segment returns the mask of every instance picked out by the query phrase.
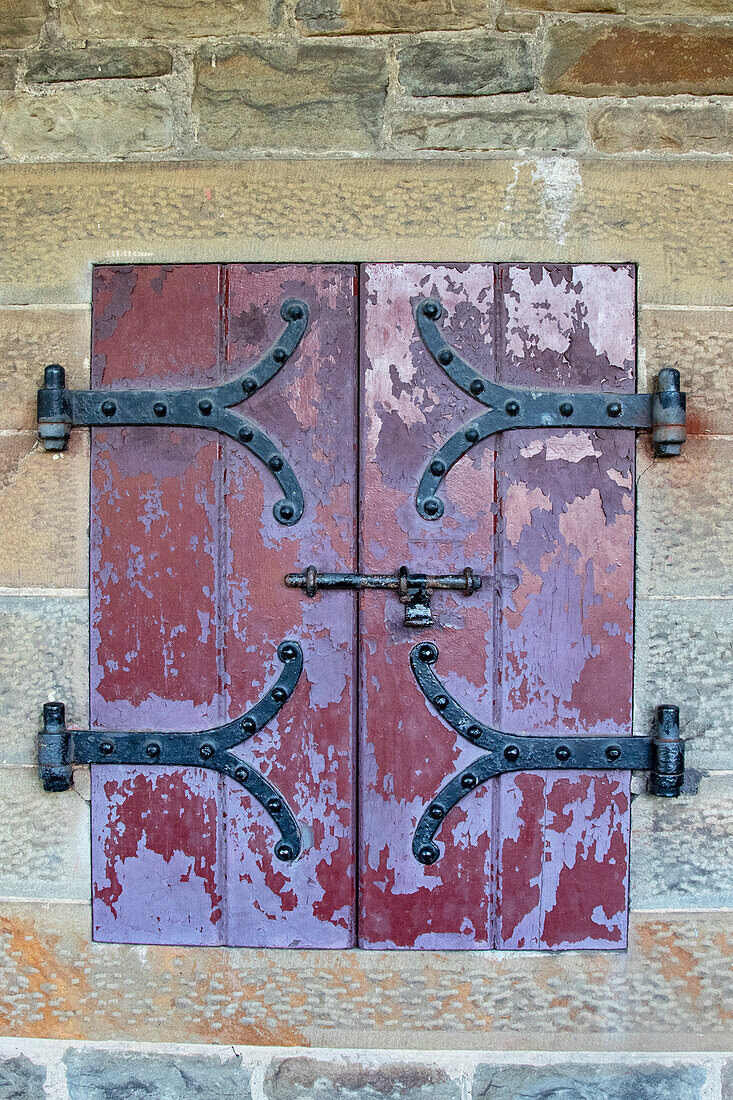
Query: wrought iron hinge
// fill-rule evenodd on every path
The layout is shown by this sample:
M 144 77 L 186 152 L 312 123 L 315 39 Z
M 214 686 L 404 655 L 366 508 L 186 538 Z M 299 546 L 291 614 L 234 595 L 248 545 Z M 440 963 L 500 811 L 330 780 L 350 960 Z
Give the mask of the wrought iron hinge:
M 314 566 L 309 566 L 304 572 L 286 574 L 285 583 L 288 587 L 304 589 L 308 597 L 313 598 L 320 589 L 343 589 L 362 590 L 367 589 L 396 590 L 400 600 L 405 606 L 405 625 L 412 627 L 433 626 L 431 596 L 434 590 L 452 590 L 469 597 L 482 587 L 482 578 L 475 575 L 471 568 L 465 568 L 460 575 L 435 575 L 410 574 L 405 565 L 395 574 L 318 573 Z
M 220 385 L 190 389 L 150 390 L 96 390 L 80 391 L 66 389 L 64 367 L 54 364 L 45 367 L 44 386 L 38 391 L 37 410 L 40 438 L 47 451 L 60 451 L 66 448 L 71 428 L 77 426 L 178 426 L 202 428 L 219 432 L 242 444 L 270 470 L 280 485 L 285 497 L 274 505 L 273 514 L 278 523 L 289 526 L 294 524 L 302 517 L 304 506 L 303 493 L 296 476 L 283 454 L 257 425 L 230 409 L 251 397 L 274 377 L 292 355 L 304 334 L 308 321 L 308 308 L 305 302 L 293 298 L 282 303 L 281 314 L 287 325 L 278 340 L 255 365 L 238 377 Z
M 290 862 L 298 856 L 302 845 L 299 827 L 292 812 L 279 792 L 258 770 L 229 750 L 244 743 L 274 718 L 294 692 L 303 667 L 303 653 L 297 642 L 287 639 L 278 648 L 278 657 L 284 666 L 276 682 L 258 702 L 243 715 L 219 727 L 200 732 L 167 733 L 153 732 L 115 732 L 67 729 L 65 723 L 65 708 L 62 702 L 47 702 L 43 709 L 43 727 L 39 734 L 38 760 L 40 777 L 45 790 L 55 792 L 69 790 L 73 781 L 72 764 L 98 764 L 129 765 L 134 764 L 203 767 L 228 776 L 248 791 L 267 812 L 279 830 L 280 838 L 274 849 L 277 859 Z
M 420 301 L 416 308 L 417 327 L 424 344 L 438 365 L 457 386 L 486 407 L 486 412 L 469 422 L 451 437 L 433 454 L 420 480 L 416 498 L 417 512 L 428 521 L 442 517 L 444 506 L 437 493 L 450 468 L 477 443 L 496 433 L 519 428 L 587 427 L 603 428 L 651 429 L 655 455 L 662 457 L 678 456 L 686 437 L 686 395 L 680 391 L 679 371 L 669 368 L 661 370 L 657 376 L 655 393 L 637 394 L 548 391 L 499 384 L 489 380 L 461 357 L 443 338 L 436 323 L 443 311 L 440 301 L 431 298 Z
M 455 700 L 432 670 L 439 654 L 438 647 L 431 642 L 414 646 L 410 656 L 412 670 L 422 693 L 441 717 L 462 737 L 486 752 L 444 786 L 425 809 L 418 823 L 413 840 L 413 854 L 419 862 L 428 865 L 438 861 L 441 852 L 433 840 L 443 821 L 454 806 L 479 785 L 501 774 L 517 771 L 570 769 L 577 770 L 645 770 L 649 772 L 648 789 L 651 794 L 664 797 L 678 797 L 684 778 L 684 742 L 679 735 L 679 708 L 667 705 L 658 707 L 656 729 L 653 737 L 636 736 L 610 737 L 518 736 L 505 733 L 481 723 Z

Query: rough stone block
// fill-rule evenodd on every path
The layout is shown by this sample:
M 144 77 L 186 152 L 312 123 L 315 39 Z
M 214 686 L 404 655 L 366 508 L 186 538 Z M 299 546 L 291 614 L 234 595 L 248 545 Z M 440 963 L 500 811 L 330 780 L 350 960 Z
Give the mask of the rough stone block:
M 658 104 L 641 106 L 634 102 L 612 104 L 592 113 L 589 122 L 591 137 L 596 148 L 608 153 L 643 151 L 670 153 L 706 152 L 716 154 L 733 152 L 733 110 L 720 104 L 708 103 L 671 106 Z
M 258 149 L 289 150 L 365 151 L 376 148 L 381 131 L 388 78 L 384 51 L 366 47 L 351 47 L 332 42 L 306 43 L 296 49 L 264 46 L 228 47 L 202 50 L 196 59 L 196 81 L 193 101 L 202 145 L 220 151 Z
M 733 649 L 733 600 L 639 599 L 636 606 L 635 627 L 635 660 L 634 727 L 637 733 L 650 732 L 656 706 L 667 703 L 679 706 L 682 734 L 687 741 L 686 762 L 689 767 L 707 769 L 733 769 L 733 729 L 730 722 L 733 709 L 733 680 L 730 675 L 730 654 Z
M 406 1063 L 382 1064 L 378 1066 L 368 1066 L 355 1061 L 329 1061 L 313 1058 L 295 1056 L 276 1060 L 267 1070 L 263 1086 L 265 1100 L 309 1100 L 317 1096 L 319 1100 L 353 1100 L 356 1096 L 362 1100 L 461 1100 L 461 1083 L 450 1079 L 446 1072 L 438 1067 Z
M 548 37 L 548 47 L 542 74 L 542 83 L 548 91 L 584 96 L 671 95 L 681 94 L 712 95 L 733 94 L 733 26 L 682 24 L 635 24 L 600 20 L 589 24 L 565 22 L 551 27 Z
M 671 459 L 652 459 L 648 440 L 640 441 L 637 465 L 637 507 L 636 582 L 638 595 L 664 598 L 733 596 L 733 514 L 730 503 L 733 493 L 733 440 L 691 436 L 684 445 L 681 456 Z
M 522 39 L 482 36 L 461 41 L 425 40 L 398 51 L 400 82 L 407 93 L 413 96 L 447 96 L 486 95 L 527 91 L 532 89 L 534 80 L 531 57 L 527 41 Z
M 473 1100 L 547 1100 L 548 1096 L 576 1100 L 702 1100 L 709 1095 L 706 1086 L 708 1075 L 705 1067 L 680 1061 L 672 1064 L 630 1064 L 626 1062 L 586 1064 L 568 1062 L 542 1066 L 526 1065 L 479 1065 L 476 1070 L 473 1087 Z
M 0 90 L 12 90 L 15 85 L 17 67 L 17 63 L 15 59 L 12 55 L 0 55 Z
M 164 47 L 123 47 L 91 46 L 85 49 L 57 49 L 41 50 L 31 56 L 26 72 L 26 81 L 43 83 L 108 78 L 139 78 L 163 75 L 172 72 L 172 53 Z
M 733 778 L 727 775 L 714 775 L 700 779 L 697 793 L 681 796 L 675 801 L 644 795 L 636 797 L 632 805 L 632 828 L 630 894 L 632 907 L 639 909 L 700 909 L 733 908 Z
M 0 101 L 0 128 L 4 148 L 9 158 L 19 160 L 51 160 L 123 157 L 132 154 L 163 154 L 173 146 L 173 105 L 167 89 L 118 89 L 101 91 L 88 87 L 74 87 L 39 96 L 19 94 Z
M 508 9 L 512 9 L 551 12 L 618 14 L 630 16 L 642 16 L 697 17 L 730 15 L 729 0 L 666 0 L 662 6 L 659 0 L 504 0 Z
M 88 556 L 89 442 L 87 429 L 72 432 L 67 452 L 53 454 L 45 451 L 32 433 L 27 432 L 0 436 L 0 512 L 4 517 L 0 527 L 0 587 L 61 587 L 84 588 L 88 587 Z
M 46 5 L 45 0 L 11 0 L 0 5 L 0 48 L 19 48 L 33 45 L 37 40 L 46 17 Z
M 0 602 L 0 763 L 36 765 L 37 757 L 37 738 L 44 702 L 58 700 L 66 703 L 67 724 L 88 729 L 88 602 L 79 598 L 13 597 L 2 596 Z
M 688 432 L 694 434 L 730 434 L 733 421 L 733 311 L 642 309 L 639 316 L 641 356 L 639 383 L 640 390 L 650 389 L 659 370 L 667 366 L 680 370 L 683 388 L 687 394 Z
M 139 39 L 169 38 L 175 40 L 248 33 L 265 32 L 272 27 L 274 15 L 281 7 L 268 0 L 186 0 L 185 4 L 164 0 L 117 0 L 113 5 L 106 0 L 60 0 L 60 21 L 65 35 L 70 39 L 88 39 L 97 40 L 134 38 Z
M 533 11 L 510 10 L 506 10 L 497 15 L 496 21 L 496 29 L 505 32 L 527 32 L 531 33 L 537 30 L 541 22 L 541 16 Z
M 0 1096 L 5 1100 L 42 1100 L 46 1095 L 44 1088 L 46 1077 L 46 1067 L 37 1064 L 22 1054 L 17 1056 L 3 1057 L 0 1061 Z
M 89 899 L 91 885 L 89 804 L 74 790 L 53 794 L 44 792 L 35 767 L 6 767 L 0 767 L 0 847 L 2 854 L 0 865 L 0 896 L 53 899 Z
M 458 30 L 486 25 L 491 22 L 490 8 L 485 0 L 451 0 L 450 4 L 442 0 L 297 0 L 295 14 L 301 28 L 307 33 L 322 35 L 365 34 L 379 34 L 395 32 L 417 32 L 443 30 Z
M 65 367 L 68 385 L 73 388 L 89 388 L 89 368 L 90 320 L 88 310 L 61 308 L 55 309 L 0 309 L 0 429 L 36 429 L 36 393 L 43 380 L 43 369 L 48 363 L 59 362 Z
M 227 1051 L 220 1055 L 179 1053 L 174 1054 L 129 1052 L 87 1048 L 68 1050 L 64 1056 L 69 1100 L 148 1100 L 151 1096 L 163 1100 L 244 1100 L 250 1096 L 250 1072 L 242 1067 L 237 1056 Z
M 479 151 L 536 149 L 544 151 L 578 149 L 585 145 L 585 133 L 583 121 L 568 111 L 537 108 L 483 108 L 472 105 L 431 110 L 402 109 L 395 113 L 392 120 L 392 144 L 401 151 Z

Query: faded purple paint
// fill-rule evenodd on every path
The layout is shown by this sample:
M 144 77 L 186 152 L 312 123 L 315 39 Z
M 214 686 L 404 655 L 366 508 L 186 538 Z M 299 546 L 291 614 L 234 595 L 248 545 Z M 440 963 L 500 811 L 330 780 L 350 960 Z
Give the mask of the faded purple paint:
M 306 297 L 312 321 L 299 349 L 273 382 L 249 402 L 247 411 L 281 444 L 306 492 L 306 515 L 294 529 L 277 526 L 270 509 L 280 494 L 274 480 L 244 449 L 202 432 L 180 429 L 96 429 L 93 442 L 92 537 L 92 720 L 96 729 L 204 729 L 254 704 L 280 668 L 274 652 L 284 636 L 300 638 L 306 664 L 301 682 L 279 717 L 240 752 L 272 779 L 297 814 L 305 837 L 304 855 L 288 868 L 272 855 L 276 832 L 263 810 L 233 783 L 203 769 L 93 768 L 94 937 L 108 941 L 344 947 L 353 941 L 355 875 L 353 864 L 353 670 L 355 638 L 353 597 L 311 602 L 281 585 L 284 572 L 315 562 L 322 568 L 355 568 L 355 419 L 356 333 L 354 268 L 346 267 L 187 266 L 96 269 L 94 292 L 94 385 L 196 385 L 234 376 L 253 362 L 282 328 L 279 306 L 285 297 Z

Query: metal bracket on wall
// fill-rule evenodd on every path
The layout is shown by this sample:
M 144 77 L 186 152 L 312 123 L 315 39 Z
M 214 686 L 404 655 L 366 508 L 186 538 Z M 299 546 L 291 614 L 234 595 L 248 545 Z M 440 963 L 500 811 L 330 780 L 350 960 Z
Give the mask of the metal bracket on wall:
M 657 376 L 656 391 L 652 394 L 637 394 L 547 391 L 498 384 L 489 380 L 468 363 L 444 340 L 436 323 L 443 311 L 441 302 L 429 298 L 421 301 L 416 308 L 417 327 L 424 344 L 438 365 L 457 386 L 486 407 L 486 412 L 471 421 L 447 440 L 432 456 L 420 480 L 416 498 L 416 510 L 426 520 L 436 520 L 442 516 L 445 506 L 436 494 L 450 468 L 477 443 L 498 432 L 523 428 L 577 427 L 651 429 L 655 454 L 660 457 L 679 455 L 686 436 L 686 395 L 680 391 L 680 374 L 675 369 L 662 369 Z
M 458 704 L 431 669 L 439 654 L 438 647 L 431 642 L 413 647 L 410 657 L 411 668 L 422 693 L 441 717 L 459 734 L 472 744 L 485 750 L 485 754 L 455 776 L 441 789 L 422 814 L 413 838 L 413 854 L 419 862 L 428 865 L 435 863 L 441 854 L 433 838 L 452 808 L 482 782 L 507 772 L 568 769 L 577 770 L 649 770 L 648 790 L 652 794 L 664 797 L 678 797 L 684 778 L 684 743 L 679 734 L 679 709 L 674 706 L 658 706 L 656 731 L 653 737 L 626 736 L 617 738 L 588 736 L 582 737 L 510 735 L 483 724 Z
M 156 765 L 203 767 L 227 775 L 248 791 L 262 806 L 280 831 L 280 839 L 274 850 L 278 859 L 291 862 L 299 855 L 302 845 L 299 827 L 291 811 L 278 791 L 256 769 L 229 750 L 244 743 L 273 719 L 292 695 L 300 677 L 303 665 L 302 650 L 296 641 L 286 640 L 278 647 L 277 656 L 284 666 L 275 684 L 257 703 L 243 715 L 219 727 L 201 732 L 115 732 L 67 729 L 65 723 L 65 705 L 59 702 L 45 703 L 43 710 L 43 727 L 39 734 L 39 771 L 44 790 L 52 792 L 68 790 L 73 784 L 72 764 Z
M 309 316 L 307 304 L 297 298 L 283 302 L 280 313 L 287 324 L 276 343 L 259 361 L 240 376 L 221 385 L 189 389 L 153 390 L 95 390 L 79 391 L 66 389 L 64 368 L 54 363 L 45 368 L 44 386 L 38 391 L 37 410 L 40 438 L 47 451 L 60 451 L 66 448 L 71 428 L 77 426 L 177 426 L 201 428 L 219 432 L 241 443 L 271 471 L 284 493 L 284 498 L 274 505 L 273 514 L 278 523 L 289 526 L 297 523 L 303 514 L 304 504 L 302 489 L 293 470 L 277 447 L 257 425 L 230 409 L 251 397 L 274 377 L 292 355 L 304 334 Z

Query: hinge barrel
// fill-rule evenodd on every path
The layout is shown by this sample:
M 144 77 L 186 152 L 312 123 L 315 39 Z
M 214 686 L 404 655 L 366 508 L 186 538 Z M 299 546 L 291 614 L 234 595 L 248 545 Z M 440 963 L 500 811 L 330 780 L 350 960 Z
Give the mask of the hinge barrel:
M 56 363 L 45 367 L 43 388 L 38 390 L 37 399 L 37 416 L 39 428 L 39 436 L 46 450 L 51 451 L 62 451 L 66 449 L 70 433 L 72 420 L 70 399 L 66 388 L 64 368 Z
M 670 704 L 657 707 L 656 731 L 651 746 L 651 764 L 648 788 L 651 794 L 662 797 L 676 797 L 680 794 L 684 778 L 684 741 L 680 738 L 679 719 L 679 708 Z
M 59 702 L 47 702 L 43 708 L 43 727 L 38 736 L 38 750 L 39 774 L 44 790 L 51 792 L 61 792 L 71 788 L 73 780 L 71 761 L 71 736 L 65 725 L 65 705 Z
M 680 456 L 681 446 L 686 440 L 686 395 L 680 391 L 680 372 L 671 368 L 665 368 L 657 375 L 655 391 L 652 397 L 652 441 L 655 454 L 659 457 Z

